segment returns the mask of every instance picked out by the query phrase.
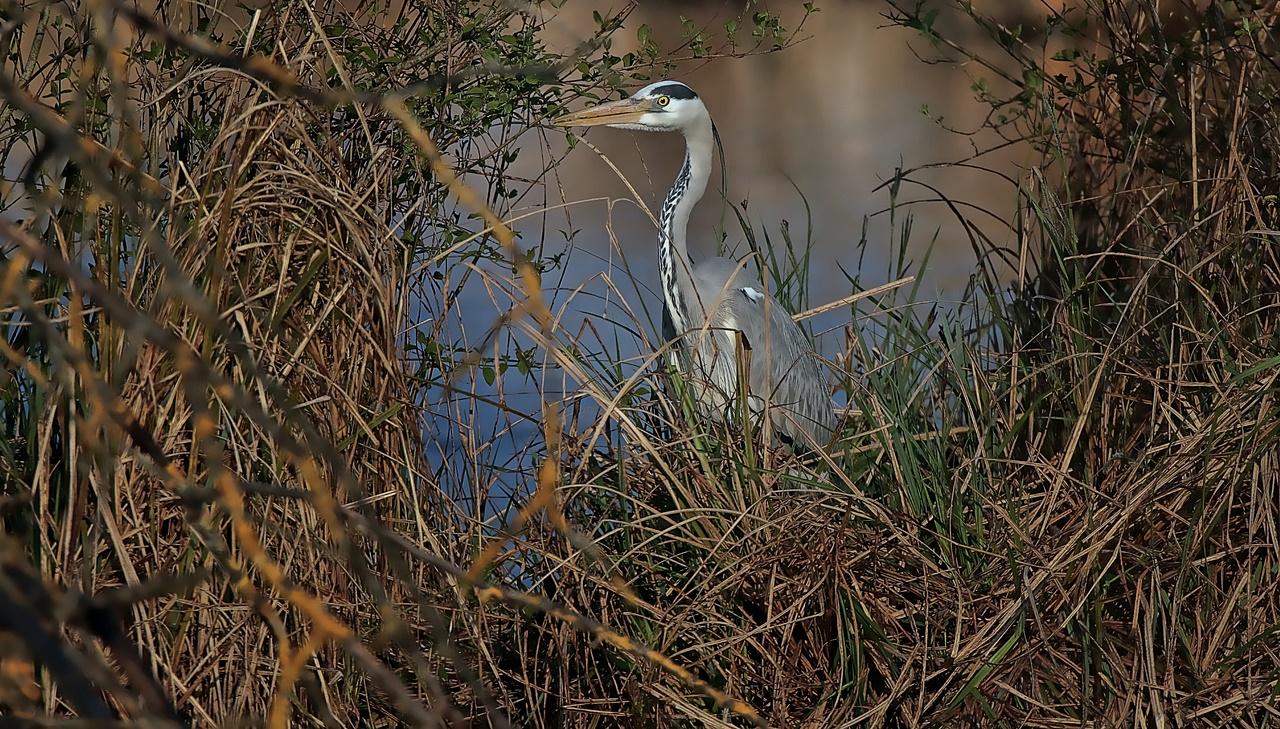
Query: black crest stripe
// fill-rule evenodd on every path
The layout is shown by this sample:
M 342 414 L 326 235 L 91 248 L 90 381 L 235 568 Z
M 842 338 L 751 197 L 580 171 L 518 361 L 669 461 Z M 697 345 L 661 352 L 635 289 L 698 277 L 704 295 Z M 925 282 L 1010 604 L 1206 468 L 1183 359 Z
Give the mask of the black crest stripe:
M 671 98 L 685 100 L 694 99 L 698 98 L 697 94 L 690 88 L 682 84 L 674 83 L 669 83 L 656 88 L 651 92 L 655 95 L 665 95 Z

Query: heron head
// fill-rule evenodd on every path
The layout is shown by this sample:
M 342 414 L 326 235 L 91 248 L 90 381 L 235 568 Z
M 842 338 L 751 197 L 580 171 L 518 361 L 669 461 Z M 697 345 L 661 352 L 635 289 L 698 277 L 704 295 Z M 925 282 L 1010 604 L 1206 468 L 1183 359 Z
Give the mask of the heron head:
M 685 131 L 700 120 L 709 118 L 706 108 L 696 93 L 685 84 L 675 81 L 658 81 L 641 89 L 628 98 L 602 104 L 577 112 L 564 115 L 553 120 L 554 125 L 565 127 L 604 125 L 623 129 L 653 131 Z

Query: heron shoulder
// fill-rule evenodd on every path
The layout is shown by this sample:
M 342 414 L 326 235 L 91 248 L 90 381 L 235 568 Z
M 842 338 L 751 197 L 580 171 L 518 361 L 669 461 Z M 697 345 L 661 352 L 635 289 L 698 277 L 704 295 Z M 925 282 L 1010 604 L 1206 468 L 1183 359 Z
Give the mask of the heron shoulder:
M 694 265 L 692 274 L 702 294 L 715 294 L 722 290 L 730 289 L 749 288 L 762 293 L 764 289 L 759 280 L 749 269 L 750 261 L 739 262 L 728 258 L 717 257 L 704 260 Z

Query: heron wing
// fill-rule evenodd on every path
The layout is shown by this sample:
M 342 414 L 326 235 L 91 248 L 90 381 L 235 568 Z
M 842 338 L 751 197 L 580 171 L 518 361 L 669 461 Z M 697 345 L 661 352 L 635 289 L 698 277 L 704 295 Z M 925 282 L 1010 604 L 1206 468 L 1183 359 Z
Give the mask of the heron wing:
M 759 279 L 744 270 L 736 261 L 717 257 L 696 265 L 692 273 L 697 292 L 686 292 L 696 327 L 704 320 L 694 301 L 701 301 L 709 320 L 704 332 L 689 333 L 697 339 L 687 344 L 691 351 L 695 374 L 705 381 L 703 403 L 723 416 L 726 407 L 736 403 L 739 381 L 748 381 L 750 410 L 758 414 L 768 409 L 775 434 L 793 444 L 809 448 L 811 440 L 820 445 L 828 443 L 835 425 L 826 378 L 809 340 L 782 304 L 767 294 Z M 739 372 L 739 362 L 750 368 L 744 379 Z

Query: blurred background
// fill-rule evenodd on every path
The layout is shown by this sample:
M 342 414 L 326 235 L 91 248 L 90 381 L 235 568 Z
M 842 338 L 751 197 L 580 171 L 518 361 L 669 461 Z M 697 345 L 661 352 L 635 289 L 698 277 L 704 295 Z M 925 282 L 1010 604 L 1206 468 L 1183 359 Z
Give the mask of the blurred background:
M 545 3 L 530 7 L 539 39 L 551 52 L 568 56 L 600 31 L 600 18 L 622 17 L 622 28 L 609 35 L 608 54 L 643 56 L 645 36 L 675 62 L 661 76 L 686 82 L 702 96 L 722 134 L 728 186 L 722 190 L 718 168 L 690 226 L 691 253 L 697 258 L 721 254 L 739 258 L 751 252 L 731 205 L 741 206 L 757 240 L 772 242 L 781 259 L 786 234 L 809 265 L 796 274 L 803 291 L 799 308 L 820 306 L 911 273 L 920 279 L 913 301 L 946 309 L 958 306 L 983 254 L 1005 284 L 1017 274 L 989 253 L 1012 243 L 1008 225 L 1015 212 L 1018 185 L 1033 157 L 1028 147 L 983 127 L 992 105 L 978 98 L 977 84 L 1005 93 L 990 71 L 956 62 L 915 30 L 890 21 L 895 6 L 882 0 L 818 2 L 813 10 L 795 2 L 731 2 Z M 583 135 L 588 144 L 570 150 L 566 132 L 537 121 L 496 125 L 489 140 L 461 142 L 519 151 L 502 175 L 468 175 L 520 234 L 520 243 L 542 261 L 553 260 L 542 281 L 562 327 L 571 337 L 595 326 L 602 359 L 619 361 L 621 376 L 647 367 L 656 347 L 660 304 L 654 226 L 642 205 L 656 211 L 683 159 L 683 141 L 679 136 L 597 128 Z M 469 244 L 437 262 L 440 279 L 426 278 L 414 298 L 414 324 L 404 333 L 410 341 L 420 332 L 462 350 L 477 349 L 511 312 L 514 301 L 499 281 L 511 273 L 505 257 L 471 257 L 476 245 Z M 550 365 L 531 376 L 480 377 L 466 386 L 475 393 L 500 399 L 511 409 L 488 409 L 469 397 L 448 404 L 454 417 L 435 421 L 431 436 L 442 464 L 463 440 L 494 445 L 513 466 L 538 445 L 543 395 L 559 401 L 583 385 Z M 819 351 L 829 358 L 844 350 L 849 327 L 874 327 L 884 310 L 866 303 L 856 313 L 844 305 L 806 320 Z M 999 49 L 946 2 L 902 3 L 945 29 L 948 36 L 999 56 Z M 1037 0 L 1016 0 L 984 8 L 1012 28 L 1044 21 L 1046 4 Z M 232 39 L 257 22 L 252 4 L 214 10 L 212 28 Z M 757 12 L 777 20 L 784 47 L 755 46 L 748 26 Z M 384 16 L 360 2 L 343 2 L 340 12 L 391 20 L 414 13 L 412 3 L 392 3 Z M 198 26 L 185 3 L 158 3 L 155 11 L 181 25 Z M 19 151 L 4 158 L 5 177 L 16 180 L 32 156 Z M 533 338 L 505 330 L 497 351 L 531 347 Z M 691 29 L 708 35 L 708 50 L 696 55 L 688 42 Z M 726 21 L 740 24 L 738 48 L 725 45 Z M 164 98 L 164 86 L 138 93 L 142 99 Z M 5 218 L 23 218 L 27 205 L 4 210 Z M 898 170 L 906 170 L 895 200 L 892 182 Z M 632 92 L 649 81 L 629 78 L 623 87 Z M 600 82 L 595 93 L 613 99 L 617 93 Z M 574 82 L 583 74 L 568 70 L 561 77 Z M 910 236 L 903 242 L 905 217 L 911 216 Z M 448 149 L 458 160 L 474 150 Z M 392 85 L 413 79 L 383 78 Z M 485 274 L 472 277 L 471 262 Z
M 1016 250 L 1003 260 L 989 252 L 1012 244 L 1009 226 L 1030 148 L 984 127 L 992 105 L 978 98 L 975 83 L 1004 93 L 990 72 L 951 62 L 916 31 L 890 22 L 891 4 L 877 1 L 821 2 L 813 13 L 798 2 L 752 5 L 775 14 L 790 41 L 780 50 L 694 60 L 687 48 L 664 78 L 686 82 L 704 99 L 722 137 L 727 170 L 727 193 L 721 193 L 719 164 L 689 226 L 690 251 L 696 260 L 720 254 L 739 259 L 751 252 L 741 225 L 727 202 L 741 207 L 762 246 L 768 238 L 786 269 L 783 228 L 810 265 L 796 276 L 804 291 L 792 309 L 817 307 L 907 275 L 917 276 L 916 306 L 949 311 L 959 307 L 982 254 L 1006 286 L 1015 275 Z M 573 131 L 587 140 L 570 151 L 565 130 L 545 125 L 506 131 L 494 144 L 517 147 L 519 155 L 502 184 L 518 193 L 507 218 L 519 234 L 521 246 L 557 263 L 542 280 L 561 327 L 579 342 L 596 341 L 606 361 L 618 362 L 619 380 L 652 363 L 661 308 L 655 226 L 641 205 L 656 213 L 684 158 L 681 135 L 600 128 Z M 511 406 L 491 419 L 469 399 L 450 421 L 438 421 L 433 438 L 443 463 L 461 440 L 477 439 L 474 448 L 494 448 L 513 469 L 539 443 L 542 398 L 570 399 L 582 408 L 582 422 L 593 422 L 596 402 L 573 397 L 585 384 L 551 366 L 532 380 L 514 375 L 470 384 L 476 391 Z M 557 9 L 542 8 L 540 36 L 551 48 L 568 55 L 599 28 L 598 18 L 625 11 L 609 52 L 616 56 L 642 52 L 642 34 L 667 51 L 686 45 L 690 28 L 724 36 L 724 22 L 745 17 L 741 3 L 648 2 L 623 7 L 569 2 Z M 508 266 L 498 259 L 483 265 L 487 275 L 467 278 L 456 268 L 440 291 L 457 291 L 457 317 L 445 331 L 472 347 L 509 312 L 516 299 L 496 292 L 493 280 Z M 890 307 L 863 303 L 856 313 L 842 305 L 806 320 L 819 352 L 829 359 L 846 350 L 850 328 L 877 327 Z M 935 3 L 940 13 L 935 22 L 982 48 L 982 35 Z M 1001 11 L 1015 24 L 1018 11 L 1042 2 L 1004 4 Z M 428 294 L 424 316 L 450 308 Z M 515 346 L 530 348 L 537 337 L 514 335 Z M 476 425 L 476 436 L 460 435 L 459 422 Z M 892 182 L 898 170 L 906 171 L 894 199 Z M 649 82 L 638 78 L 625 86 L 629 94 Z M 617 97 L 601 84 L 601 99 Z M 478 175 L 470 179 L 475 186 L 490 184 Z
M 992 109 L 975 98 L 973 83 L 988 74 L 953 63 L 932 63 L 942 56 L 915 31 L 889 24 L 885 2 L 823 2 L 807 18 L 800 3 L 771 4 L 797 42 L 782 50 L 743 57 L 687 61 L 666 76 L 691 85 L 705 101 L 723 138 L 729 185 L 722 199 L 717 171 L 690 225 L 692 255 L 715 255 L 720 231 L 727 231 L 726 247 L 746 254 L 741 228 L 721 200 L 745 204 L 751 224 L 780 243 L 779 228 L 786 223 L 795 242 L 815 241 L 809 276 L 811 303 L 818 304 L 850 294 L 849 276 L 861 275 L 864 287 L 889 281 L 889 182 L 897 169 L 916 170 L 908 177 L 949 197 L 996 246 L 1008 243 L 1007 225 L 1017 201 L 1014 186 L 1029 152 L 1023 144 L 1009 144 L 981 125 Z M 599 198 L 630 200 L 628 188 L 603 160 L 585 148 L 568 155 L 553 177 L 563 188 L 548 191 L 548 203 L 568 202 L 578 246 L 602 253 L 611 245 L 604 233 L 609 222 L 617 242 L 638 278 L 656 282 L 653 226 L 643 211 L 631 203 L 610 207 Z M 977 263 L 974 247 L 960 222 L 935 191 L 906 181 L 896 202 L 916 220 L 909 252 L 916 263 L 933 246 L 923 289 L 946 301 L 958 299 Z M 683 159 L 680 135 L 597 129 L 586 135 L 617 167 L 651 208 L 663 198 Z M 685 18 L 699 28 L 719 29 L 743 10 L 739 3 L 639 3 L 627 18 L 626 29 L 648 26 L 661 48 L 679 46 Z M 590 4 L 567 4 L 549 18 L 543 37 L 566 50 L 590 35 L 594 24 Z M 618 55 L 638 50 L 635 32 L 622 31 L 611 51 Z M 547 160 L 525 154 L 522 171 L 532 177 Z M 559 129 L 546 133 L 553 156 L 564 150 Z M 1042 9 L 1043 2 L 1004 2 L 1011 19 L 1022 4 Z M 869 244 L 863 261 L 856 246 L 865 235 Z M 553 229 L 564 218 L 552 213 Z M 529 237 L 534 225 L 521 226 Z

